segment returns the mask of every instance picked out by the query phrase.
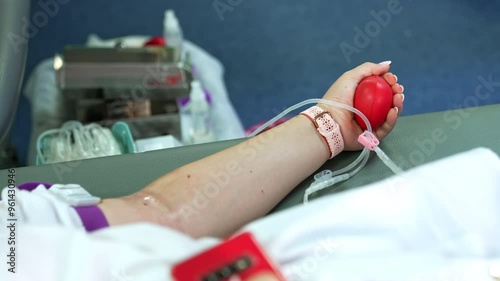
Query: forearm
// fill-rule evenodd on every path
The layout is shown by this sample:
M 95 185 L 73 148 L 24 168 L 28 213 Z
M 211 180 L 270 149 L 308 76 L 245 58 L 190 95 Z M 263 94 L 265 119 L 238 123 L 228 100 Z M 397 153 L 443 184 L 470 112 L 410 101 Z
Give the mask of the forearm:
M 238 145 L 178 169 L 158 179 L 136 194 L 123 198 L 105 201 L 101 206 L 112 224 L 139 221 L 149 221 L 172 227 L 193 236 L 226 236 L 246 223 L 267 213 L 296 186 L 325 162 L 330 154 L 327 144 L 308 118 L 304 116 L 297 117 L 271 130 Z M 393 91 L 393 108 L 389 110 L 385 122 L 374 132 L 380 140 L 392 130 L 402 109 L 403 103 L 402 86 L 397 83 L 397 77 L 388 72 L 390 62 L 384 62 L 379 64 L 367 63 L 345 73 L 329 88 L 324 98 L 341 102 L 347 105 L 353 106 L 354 93 L 359 82 L 365 77 L 372 75 L 382 75 Z M 362 132 L 351 112 L 326 106 L 340 127 L 346 150 L 359 150 L 363 146 L 356 140 Z M 128 220 L 123 218 L 127 216 L 125 209 L 120 214 L 119 205 L 131 212 Z
M 327 146 L 310 121 L 305 116 L 298 116 L 284 124 L 228 149 L 178 169 L 158 179 L 145 188 L 142 192 L 160 202 L 168 218 L 165 223 L 193 236 L 201 236 L 205 235 L 220 236 L 228 235 L 246 223 L 267 213 L 298 184 L 317 169 L 327 160 L 329 153 Z

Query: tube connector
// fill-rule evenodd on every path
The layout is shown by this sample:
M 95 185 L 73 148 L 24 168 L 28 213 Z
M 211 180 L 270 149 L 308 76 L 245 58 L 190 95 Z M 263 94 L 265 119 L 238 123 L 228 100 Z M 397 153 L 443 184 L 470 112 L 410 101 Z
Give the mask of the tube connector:
M 306 189 L 303 200 L 304 204 L 308 202 L 308 198 L 311 194 L 323 189 L 327 188 L 333 185 L 338 183 L 349 179 L 350 175 L 347 173 L 339 175 L 334 177 L 332 171 L 327 169 L 322 171 L 314 176 L 315 181 Z
M 358 142 L 359 142 L 364 146 L 370 150 L 373 151 L 377 148 L 380 143 L 380 142 L 373 133 L 368 131 L 364 131 L 358 138 Z

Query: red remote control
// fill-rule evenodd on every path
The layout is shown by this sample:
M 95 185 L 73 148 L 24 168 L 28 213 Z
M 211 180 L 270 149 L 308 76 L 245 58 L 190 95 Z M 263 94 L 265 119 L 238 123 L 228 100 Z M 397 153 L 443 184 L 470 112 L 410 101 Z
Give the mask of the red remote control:
M 368 119 L 371 125 L 373 132 L 385 122 L 388 112 L 392 108 L 393 100 L 393 95 L 391 87 L 385 80 L 385 79 L 379 76 L 370 76 L 363 79 L 359 84 L 355 92 L 354 99 L 354 107 L 362 112 Z M 363 130 L 367 129 L 366 125 L 362 119 L 357 115 L 355 117 L 357 122 Z

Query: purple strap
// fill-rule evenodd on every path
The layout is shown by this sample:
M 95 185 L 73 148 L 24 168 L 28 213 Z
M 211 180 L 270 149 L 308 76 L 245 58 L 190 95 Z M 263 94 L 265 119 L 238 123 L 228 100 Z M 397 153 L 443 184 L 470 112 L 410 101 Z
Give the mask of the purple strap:
M 20 190 L 25 190 L 30 192 L 32 191 L 41 184 L 43 184 L 48 190 L 52 185 L 52 183 L 40 182 L 29 182 L 21 184 L 16 187 Z
M 88 206 L 86 207 L 73 207 L 76 211 L 80 218 L 87 232 L 90 232 L 98 230 L 102 228 L 108 227 L 109 225 L 103 213 L 99 207 L 95 206 Z M 41 182 L 28 182 L 18 186 L 18 190 L 26 190 L 31 192 L 33 190 L 42 183 L 48 190 L 52 185 L 51 183 Z
M 108 227 L 109 225 L 102 211 L 99 207 L 95 206 L 88 206 L 86 207 L 74 207 L 74 208 L 80 217 L 86 230 L 89 232 L 95 231 L 104 228 Z

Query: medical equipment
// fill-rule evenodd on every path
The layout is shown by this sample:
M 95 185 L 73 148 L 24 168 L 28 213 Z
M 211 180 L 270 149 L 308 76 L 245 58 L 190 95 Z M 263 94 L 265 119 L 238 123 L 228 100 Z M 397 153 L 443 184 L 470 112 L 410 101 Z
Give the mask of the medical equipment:
M 59 198 L 63 201 L 68 203 L 70 206 L 79 207 L 94 206 L 98 204 L 101 200 L 101 198 L 92 195 L 86 190 L 81 186 L 77 184 L 54 184 L 48 190 Z
M 190 100 L 188 106 L 190 112 L 191 118 L 191 127 L 189 133 L 190 139 L 190 143 L 195 144 L 203 143 L 208 142 L 215 141 L 215 135 L 213 134 L 211 121 L 210 110 L 210 106 L 206 98 L 200 82 L 194 79 L 191 84 Z
M 283 117 L 289 113 L 305 105 L 321 103 L 350 111 L 359 116 L 366 125 L 367 130 L 359 136 L 358 141 L 364 145 L 365 147 L 358 158 L 348 166 L 334 172 L 330 170 L 325 170 L 313 176 L 315 181 L 306 189 L 303 199 L 304 204 L 307 203 L 310 195 L 316 192 L 329 187 L 340 182 L 347 180 L 352 177 L 362 169 L 368 160 L 370 150 L 375 151 L 378 157 L 397 175 L 403 171 L 378 147 L 379 141 L 372 132 L 372 127 L 368 119 L 360 110 L 345 104 L 333 101 L 322 99 L 309 99 L 296 104 L 288 108 L 264 124 L 252 133 L 249 137 L 255 136 L 277 120 Z
M 182 56 L 183 32 L 181 28 L 178 20 L 173 10 L 169 9 L 170 10 L 165 11 L 164 20 L 164 38 L 168 47 L 173 49 L 174 56 L 174 60 L 179 61 Z
M 62 129 L 54 129 L 46 131 L 39 136 L 37 143 L 37 160 L 38 164 L 56 163 L 60 162 L 84 159 L 106 156 L 118 155 L 128 151 L 130 143 L 120 143 L 115 137 L 110 129 L 101 127 L 100 125 L 93 123 L 83 126 L 79 121 L 69 121 L 62 125 Z
M 57 88 L 60 92 L 64 105 L 64 120 L 77 120 L 83 123 L 95 122 L 107 127 L 111 126 L 119 120 L 127 123 L 135 139 L 141 139 L 167 135 L 172 135 L 180 140 L 182 135 L 178 99 L 189 97 L 192 74 L 185 66 L 185 64 L 175 60 L 172 49 L 159 46 L 139 47 L 130 47 L 123 41 L 117 41 L 114 47 L 65 46 L 62 55 L 57 55 L 54 60 L 54 67 Z
M 166 42 L 164 37 L 158 36 L 154 36 L 156 37 L 153 37 L 144 43 L 144 47 L 151 47 L 166 46 Z
M 181 142 L 171 135 L 166 135 L 168 136 L 162 136 L 151 138 L 137 140 L 135 143 L 136 145 L 136 152 L 140 153 L 141 152 L 151 151 L 170 148 L 174 147 L 178 147 L 183 145 Z

